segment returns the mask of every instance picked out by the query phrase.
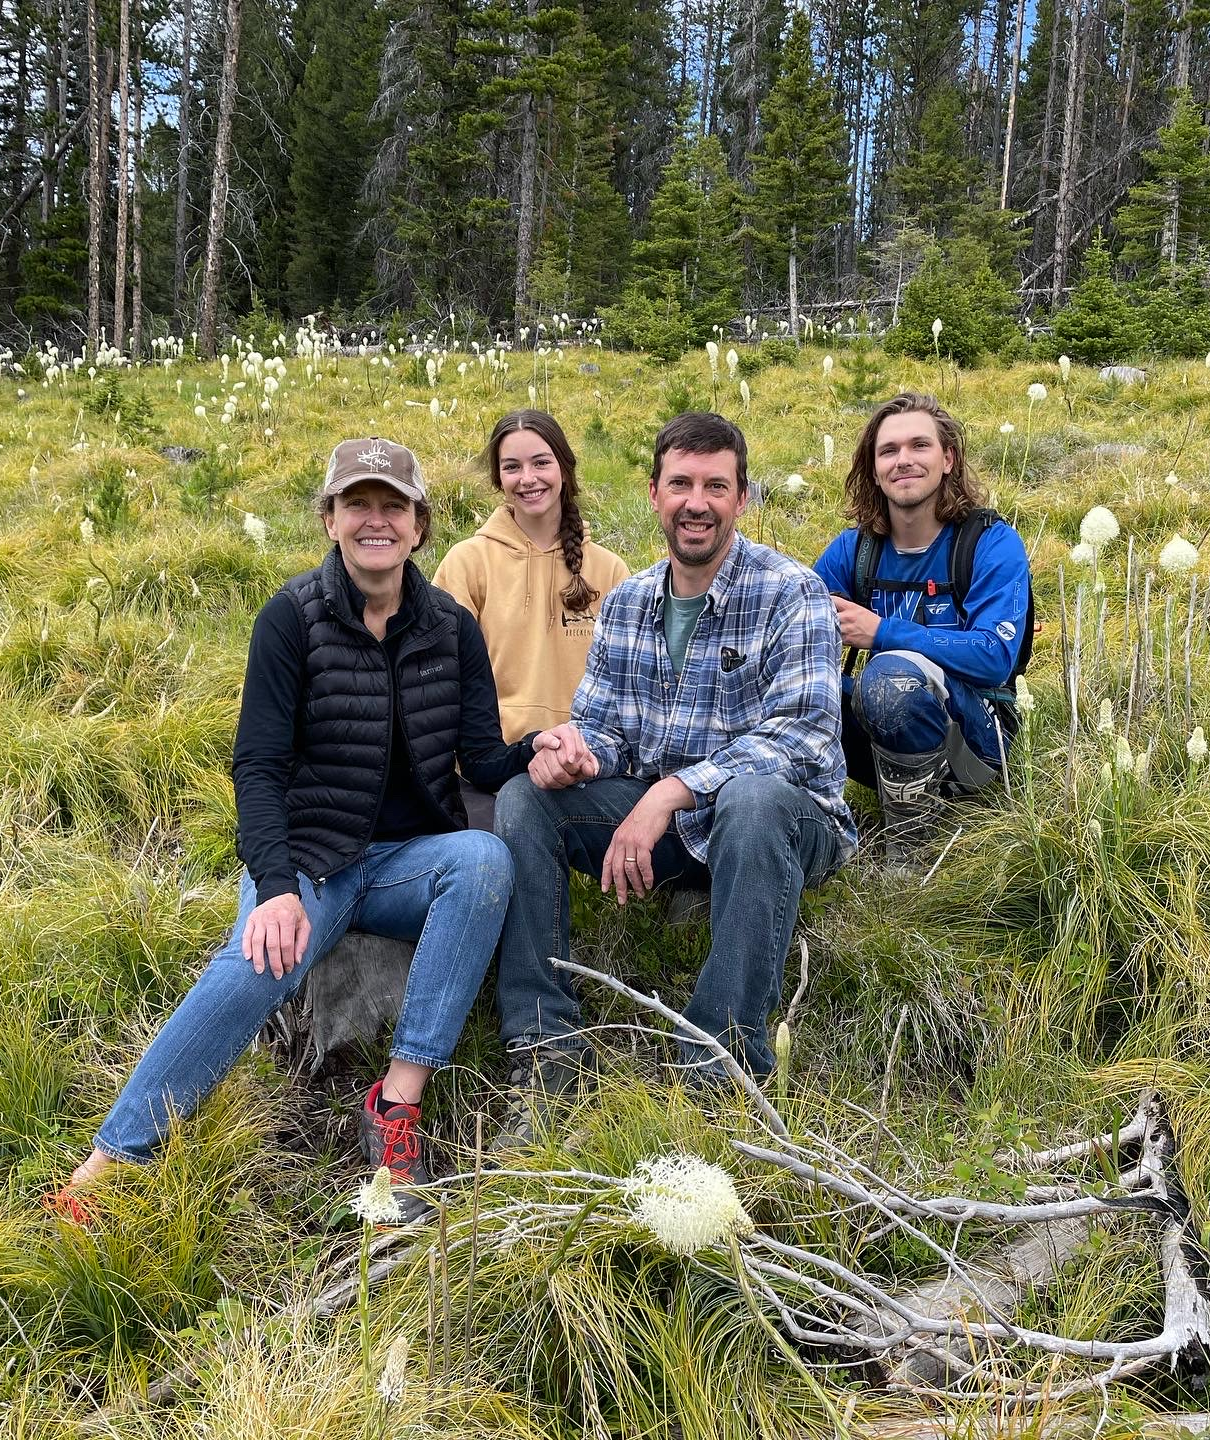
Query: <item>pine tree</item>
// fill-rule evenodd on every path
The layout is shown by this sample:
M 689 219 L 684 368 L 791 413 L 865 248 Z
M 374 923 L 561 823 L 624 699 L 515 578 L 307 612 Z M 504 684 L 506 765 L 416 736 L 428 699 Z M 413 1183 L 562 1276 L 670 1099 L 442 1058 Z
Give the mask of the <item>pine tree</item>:
M 367 282 L 371 258 L 361 233 L 364 220 L 358 201 L 377 135 L 367 116 L 374 101 L 385 26 L 383 11 L 371 0 L 311 0 L 300 18 L 298 44 L 308 59 L 291 107 L 293 118 L 289 184 L 293 202 L 292 253 L 285 273 L 292 310 L 299 315 L 338 305 L 353 307 Z
M 1086 256 L 1083 275 L 1068 304 L 1055 315 L 1053 323 L 1053 345 L 1058 353 L 1065 353 L 1074 360 L 1093 365 L 1106 365 L 1126 360 L 1145 343 L 1145 336 L 1141 325 L 1123 292 L 1111 277 L 1109 252 L 1099 231 Z
M 1118 210 L 1114 220 L 1119 234 L 1124 238 L 1121 260 L 1136 265 L 1140 274 L 1152 272 L 1162 265 L 1173 269 L 1210 243 L 1210 130 L 1187 89 L 1177 95 L 1172 123 L 1159 131 L 1158 147 L 1143 154 L 1149 178 L 1130 188 L 1127 202 Z M 1167 254 L 1161 247 L 1167 239 Z
M 809 21 L 801 10 L 794 17 L 772 88 L 761 109 L 764 138 L 753 163 L 758 229 L 765 250 L 786 258 L 792 336 L 798 337 L 797 293 L 799 257 L 819 248 L 828 231 L 846 217 L 848 209 L 847 165 L 844 120 L 834 109 L 829 91 L 817 73 L 811 53 Z
M 728 174 L 720 141 L 712 137 L 679 139 L 651 206 L 647 236 L 633 247 L 634 283 L 650 299 L 674 297 L 681 311 L 689 317 L 692 340 L 709 339 L 713 325 L 727 323 L 737 305 L 739 193 Z
M 590 315 L 617 298 L 629 257 L 630 223 L 624 200 L 614 186 L 615 167 L 612 101 L 609 92 L 609 59 L 598 37 L 581 22 L 560 50 L 565 76 L 552 105 L 549 128 L 549 182 L 543 186 L 547 201 L 541 208 L 536 263 L 530 279 L 532 300 L 539 309 Z
M 900 208 L 923 228 L 942 238 L 952 234 L 958 216 L 967 206 L 968 196 L 978 177 L 978 163 L 966 157 L 963 127 L 963 102 L 955 87 L 947 85 L 937 88 L 928 99 L 921 117 L 918 144 L 894 173 L 893 180 L 899 199 Z

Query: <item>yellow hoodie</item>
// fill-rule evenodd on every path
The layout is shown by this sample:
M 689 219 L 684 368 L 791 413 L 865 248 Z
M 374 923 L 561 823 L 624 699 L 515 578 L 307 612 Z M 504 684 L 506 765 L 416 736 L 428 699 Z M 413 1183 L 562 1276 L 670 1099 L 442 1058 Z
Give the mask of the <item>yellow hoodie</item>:
M 516 523 L 509 505 L 500 505 L 473 537 L 454 544 L 439 564 L 432 579 L 476 617 L 485 638 L 496 682 L 504 739 L 511 743 L 533 730 L 545 729 L 569 719 L 571 699 L 583 675 L 600 599 L 583 612 L 569 613 L 559 593 L 572 581 L 559 544 L 539 551 Z M 583 546 L 582 576 L 602 597 L 630 574 L 620 557 L 586 539 Z

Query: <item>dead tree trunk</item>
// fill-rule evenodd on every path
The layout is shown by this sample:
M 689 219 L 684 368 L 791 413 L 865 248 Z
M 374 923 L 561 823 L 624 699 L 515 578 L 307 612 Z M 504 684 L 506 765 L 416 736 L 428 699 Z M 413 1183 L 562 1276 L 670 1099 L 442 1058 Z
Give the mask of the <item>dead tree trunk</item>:
M 1013 56 L 1005 133 L 1000 201 L 1000 211 L 1006 210 L 1008 196 L 1011 167 L 1012 148 L 1014 136 L 1019 78 L 1023 41 L 1023 31 L 1026 5 L 1024 0 L 1018 0 Z
M 1063 139 L 1056 207 L 1056 226 L 1052 283 L 1052 309 L 1061 307 L 1066 283 L 1074 216 L 1085 90 L 1084 81 L 1084 66 L 1086 53 L 1084 17 L 1084 0 L 1075 0 L 1072 11 L 1067 84 L 1064 107 Z
M 125 292 L 127 257 L 127 235 L 129 204 L 129 72 L 130 50 L 130 0 L 121 0 L 119 14 L 119 117 L 117 171 L 117 224 L 115 244 L 113 318 L 113 344 L 119 349 L 123 348 L 125 325 Z
M 518 331 L 527 317 L 529 277 L 532 261 L 535 181 L 537 157 L 537 96 L 531 87 L 522 96 L 522 134 L 520 160 L 520 184 L 514 292 L 514 328 Z M 527 23 L 523 48 L 524 63 L 532 79 L 536 69 L 537 44 L 533 24 L 537 14 L 537 0 L 527 0 L 526 13 Z
M 141 180 L 142 149 L 142 110 L 143 94 L 141 74 L 141 34 L 139 28 L 138 0 L 133 0 L 132 13 L 136 30 L 133 100 L 133 163 L 131 205 L 132 239 L 132 296 L 130 348 L 132 359 L 141 355 L 142 345 L 143 305 L 142 195 Z
M 86 352 L 89 359 L 95 357 L 99 342 L 100 320 L 100 261 L 102 205 L 101 147 L 99 67 L 96 0 L 86 0 L 86 39 L 88 59 L 89 200 L 88 287 L 88 304 Z
M 214 354 L 223 243 L 228 195 L 231 140 L 241 28 L 241 0 L 227 0 L 227 17 L 218 123 L 215 143 L 212 190 L 199 319 L 199 347 L 202 355 L 210 359 Z
M 1039 212 L 1044 213 L 1050 202 L 1049 190 L 1052 164 L 1054 112 L 1060 56 L 1062 0 L 1053 0 L 1053 8 L 1050 51 L 1042 129 L 1037 206 Z M 1044 238 L 1041 224 L 1035 225 L 1033 239 L 1033 259 L 1036 266 L 1043 266 Z
M 174 323 L 178 330 L 184 330 L 184 301 L 189 170 L 188 151 L 190 140 L 190 106 L 192 85 L 191 68 L 192 32 L 192 0 L 182 0 L 182 55 L 178 93 L 178 143 L 174 254 L 173 306 Z

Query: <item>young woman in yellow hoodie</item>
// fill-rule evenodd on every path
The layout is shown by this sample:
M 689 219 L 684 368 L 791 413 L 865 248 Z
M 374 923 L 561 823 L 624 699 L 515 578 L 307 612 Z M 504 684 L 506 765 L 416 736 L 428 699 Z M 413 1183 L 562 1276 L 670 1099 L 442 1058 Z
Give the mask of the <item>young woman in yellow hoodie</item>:
M 452 546 L 438 567 L 433 581 L 473 613 L 484 635 L 496 682 L 503 736 L 508 742 L 568 720 L 572 696 L 582 678 L 600 599 L 630 573 L 620 557 L 590 541 L 577 505 L 576 459 L 560 425 L 546 412 L 526 408 L 504 415 L 496 425 L 483 455 L 492 483 L 506 498 L 475 535 Z

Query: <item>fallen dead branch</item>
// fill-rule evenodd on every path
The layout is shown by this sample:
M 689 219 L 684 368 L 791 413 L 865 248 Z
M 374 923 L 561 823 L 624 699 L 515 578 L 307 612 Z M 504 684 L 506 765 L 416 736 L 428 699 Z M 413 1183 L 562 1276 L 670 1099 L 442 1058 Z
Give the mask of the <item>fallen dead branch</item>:
M 597 981 L 672 1022 L 675 1031 L 707 1049 L 723 1072 L 738 1082 L 771 1137 L 765 1146 L 733 1138 L 737 1154 L 791 1174 L 811 1200 L 852 1221 L 899 1232 L 936 1255 L 938 1274 L 904 1291 L 840 1259 L 757 1232 L 735 1247 L 747 1281 L 787 1336 L 798 1345 L 878 1363 L 889 1386 L 939 1397 L 969 1396 L 978 1389 L 1010 1387 L 1013 1399 L 1032 1405 L 1100 1389 L 1117 1380 L 1162 1364 L 1200 1376 L 1210 1370 L 1210 1263 L 1199 1246 L 1175 1163 L 1176 1139 L 1158 1095 L 1143 1095 L 1131 1121 L 1121 1129 L 1025 1156 L 1000 1157 L 1033 1175 L 1049 1174 L 1052 1183 L 1026 1185 L 1022 1200 L 911 1193 L 821 1136 L 792 1139 L 783 1118 L 720 1043 L 658 999 L 584 966 L 555 960 L 557 967 Z M 1157 1228 L 1157 1267 L 1165 1299 L 1163 1328 L 1146 1338 L 1080 1337 L 1032 1329 L 1013 1318 L 1027 1296 L 1050 1285 L 1079 1252 L 1093 1224 L 1114 1224 L 1131 1215 L 1151 1220 Z M 1122 1166 L 1110 1182 L 1094 1187 L 1062 1170 L 1093 1157 L 1113 1157 Z M 1031 1356 L 1064 1364 L 1061 1378 L 1049 1373 L 1044 1383 L 1012 1378 L 1006 1362 L 1029 1362 Z M 959 1258 L 960 1239 L 974 1230 L 982 1242 L 972 1258 Z

